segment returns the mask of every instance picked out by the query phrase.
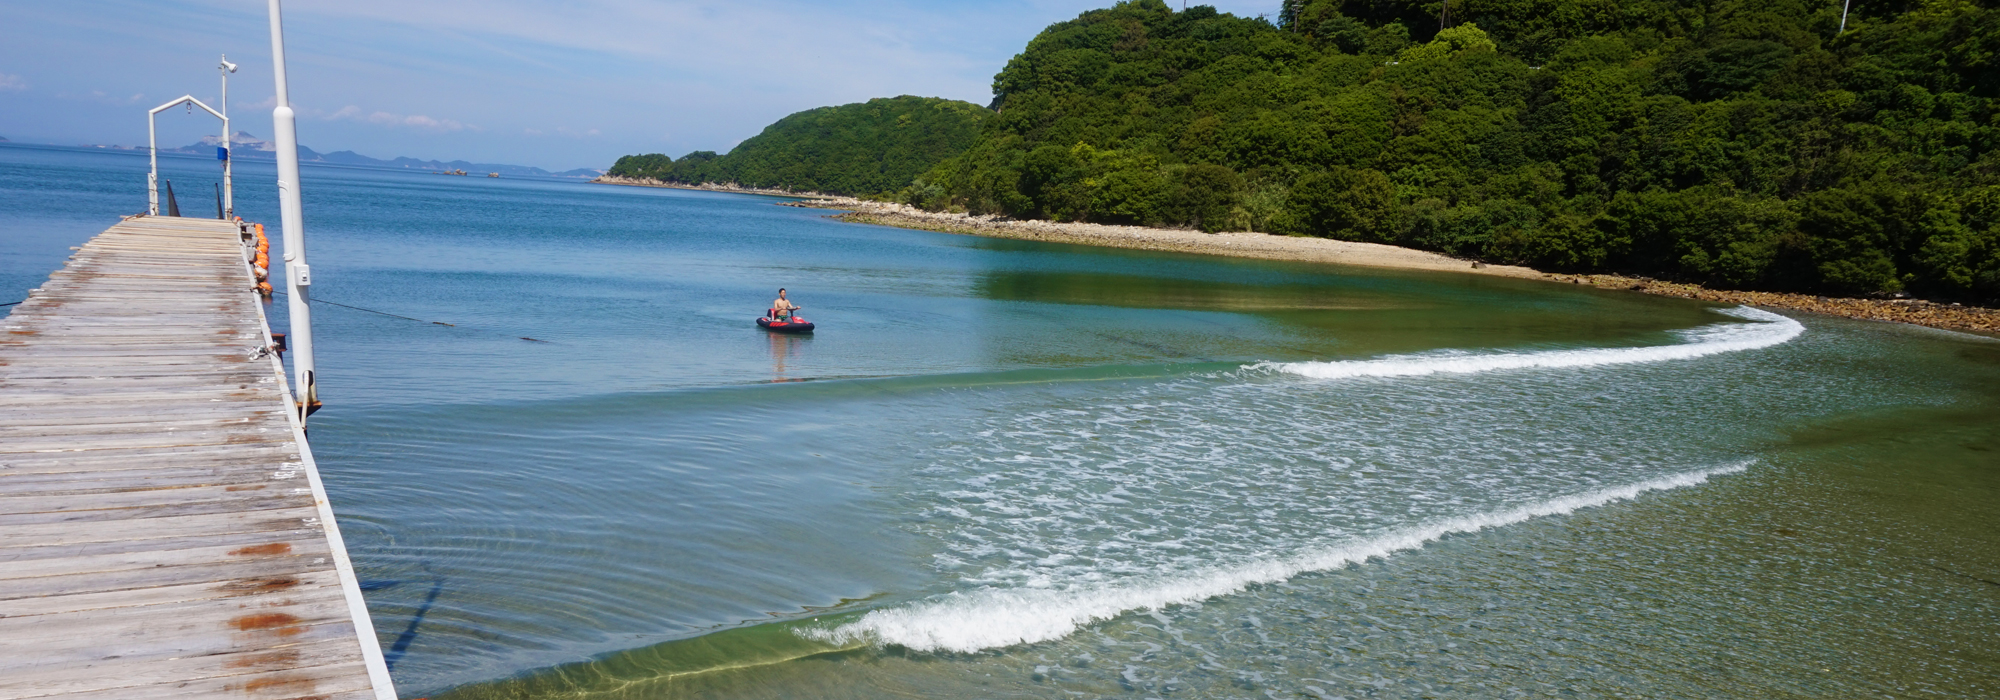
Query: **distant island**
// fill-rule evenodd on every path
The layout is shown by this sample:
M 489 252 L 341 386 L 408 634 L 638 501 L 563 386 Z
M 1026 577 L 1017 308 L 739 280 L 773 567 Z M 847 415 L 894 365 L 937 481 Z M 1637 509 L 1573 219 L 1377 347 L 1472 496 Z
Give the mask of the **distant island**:
M 778 121 L 724 155 L 700 150 L 675 159 L 663 154 L 622 156 L 599 181 L 614 184 L 650 184 L 862 196 L 892 197 L 915 177 L 973 145 L 981 125 L 993 112 L 968 102 L 908 95 L 797 112 Z
M 577 169 L 560 172 L 551 172 L 538 167 L 500 164 L 474 163 L 461 160 L 449 161 L 425 160 L 403 157 L 385 160 L 368 157 L 346 150 L 321 154 L 301 144 L 298 148 L 300 161 L 364 167 L 402 169 L 432 172 L 464 171 L 474 173 L 498 173 L 503 176 L 573 178 L 588 179 L 603 175 L 603 170 Z M 238 131 L 230 138 L 232 157 L 242 160 L 275 160 L 276 145 L 272 142 L 260 139 L 244 131 Z M 213 157 L 217 146 L 221 145 L 220 137 L 206 136 L 197 143 L 174 149 L 160 149 L 164 153 L 184 153 Z

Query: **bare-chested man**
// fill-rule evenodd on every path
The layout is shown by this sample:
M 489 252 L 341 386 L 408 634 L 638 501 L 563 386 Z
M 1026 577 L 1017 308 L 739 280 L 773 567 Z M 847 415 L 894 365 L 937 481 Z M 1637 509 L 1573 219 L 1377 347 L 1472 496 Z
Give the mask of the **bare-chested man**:
M 800 308 L 788 299 L 786 290 L 782 288 L 778 292 L 778 298 L 773 302 L 771 307 L 774 320 L 790 319 L 792 312 Z

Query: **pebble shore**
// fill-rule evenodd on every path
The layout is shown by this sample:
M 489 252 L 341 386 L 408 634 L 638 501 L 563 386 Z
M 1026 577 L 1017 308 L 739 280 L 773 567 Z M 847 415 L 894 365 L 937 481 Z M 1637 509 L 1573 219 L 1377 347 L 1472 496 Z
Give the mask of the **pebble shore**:
M 1696 285 L 1614 275 L 1570 275 L 1550 274 L 1549 279 L 1612 289 L 1624 289 L 1657 295 L 1799 311 L 1858 319 L 1903 323 L 1944 329 L 2000 335 L 2000 309 L 1996 309 L 1915 299 L 1875 299 L 1827 297 L 1792 293 L 1716 290 Z

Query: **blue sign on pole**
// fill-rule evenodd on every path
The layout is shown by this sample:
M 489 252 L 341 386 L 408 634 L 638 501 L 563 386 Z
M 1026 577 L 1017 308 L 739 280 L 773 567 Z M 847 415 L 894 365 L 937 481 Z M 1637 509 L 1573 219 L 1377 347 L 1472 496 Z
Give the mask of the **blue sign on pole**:
M 217 159 L 220 161 L 225 161 L 229 159 L 228 149 L 225 147 L 217 147 Z

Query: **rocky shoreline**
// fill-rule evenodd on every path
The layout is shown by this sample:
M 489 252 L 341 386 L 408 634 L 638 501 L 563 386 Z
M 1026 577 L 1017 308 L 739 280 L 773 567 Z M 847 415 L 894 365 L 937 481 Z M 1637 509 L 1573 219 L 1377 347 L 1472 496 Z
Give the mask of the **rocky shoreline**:
M 1574 275 L 1548 274 L 1548 279 L 1590 285 L 1608 289 L 1623 289 L 1664 296 L 1800 311 L 1858 319 L 1912 324 L 1942 329 L 2000 335 L 2000 309 L 1946 303 L 1942 304 L 1921 299 L 1878 299 L 1827 297 L 1794 293 L 1716 290 L 1698 285 L 1615 275 Z
M 1893 322 L 1992 335 L 2000 334 L 2000 309 L 1908 299 L 1837 298 L 1793 293 L 1717 290 L 1691 284 L 1606 274 L 1554 274 L 1516 266 L 1487 265 L 1428 252 L 1379 244 L 1246 233 L 1207 234 L 1195 231 L 1025 220 L 926 211 L 905 205 L 815 194 L 781 193 L 787 196 L 811 198 L 782 205 L 845 210 L 829 217 L 837 220 L 981 236 L 1216 255 L 1392 268 L 1463 272 L 1552 281 L 1728 304 L 1752 305 L 1867 320 Z
M 634 178 L 606 175 L 591 179 L 591 184 L 603 184 L 688 190 L 789 197 L 802 197 L 829 200 L 847 199 L 814 192 L 801 193 L 778 189 L 746 187 L 731 183 L 690 185 L 647 178 Z

